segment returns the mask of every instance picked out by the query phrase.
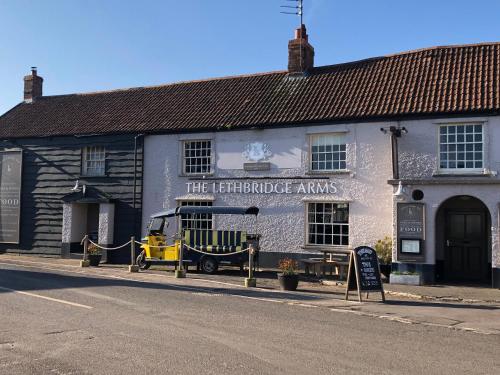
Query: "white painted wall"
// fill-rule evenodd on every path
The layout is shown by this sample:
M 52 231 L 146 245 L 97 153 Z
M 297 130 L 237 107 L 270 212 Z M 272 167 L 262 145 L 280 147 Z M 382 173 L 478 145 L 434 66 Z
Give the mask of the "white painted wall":
M 313 199 L 328 201 L 345 201 L 350 203 L 350 246 L 371 245 L 392 232 L 392 187 L 386 183 L 392 173 L 389 136 L 382 133 L 379 128 L 390 123 L 360 123 L 356 124 L 314 126 L 261 130 L 230 131 L 214 133 L 145 136 L 145 145 L 143 209 L 143 230 L 147 225 L 150 215 L 163 209 L 176 207 L 176 198 L 187 196 L 186 183 L 191 181 L 181 174 L 180 141 L 184 139 L 212 139 L 215 144 L 216 166 L 214 177 L 224 178 L 226 182 L 236 177 L 260 177 L 265 176 L 282 177 L 311 176 L 308 171 L 309 150 L 308 139 L 310 133 L 345 132 L 347 141 L 347 163 L 348 173 L 322 175 L 330 178 L 337 188 L 335 194 L 195 194 L 190 197 L 215 199 L 214 205 L 256 205 L 262 210 L 259 219 L 259 231 L 263 236 L 261 243 L 263 251 L 304 253 L 305 235 L 305 201 Z M 244 159 L 242 155 L 246 145 L 252 142 L 262 142 L 268 144 L 273 154 L 268 160 L 271 164 L 271 171 L 249 172 L 243 170 Z M 215 227 L 241 227 L 245 221 L 240 218 L 218 216 Z M 290 179 L 295 187 L 303 181 Z M 273 179 L 264 182 L 278 182 L 283 180 Z
M 399 123 L 408 129 L 408 134 L 399 139 L 401 179 L 406 180 L 420 179 L 423 183 L 416 183 L 412 185 L 405 185 L 408 193 L 417 188 L 423 191 L 425 195 L 422 202 L 426 204 L 426 263 L 435 264 L 436 247 L 435 218 L 440 205 L 449 198 L 458 195 L 468 195 L 478 198 L 487 206 L 490 212 L 492 223 L 492 263 L 494 267 L 500 267 L 499 226 L 500 178 L 498 174 L 500 170 L 500 143 L 500 116 L 492 116 L 488 117 L 476 117 L 432 120 L 406 121 Z M 471 123 L 482 122 L 485 126 L 485 165 L 486 169 L 483 175 L 470 176 L 438 176 L 438 130 L 439 124 L 448 123 L 452 124 Z M 451 178 L 460 182 L 452 185 L 441 183 Z M 486 180 L 488 183 L 479 183 L 478 180 Z
M 115 207 L 114 203 L 100 203 L 99 206 L 99 230 L 98 232 L 99 244 L 104 245 L 109 245 L 113 244 L 114 238 L 113 239 L 114 231 L 114 219 Z
M 63 206 L 62 243 L 69 243 L 80 242 L 86 234 L 87 224 L 87 204 L 68 203 L 64 203 Z

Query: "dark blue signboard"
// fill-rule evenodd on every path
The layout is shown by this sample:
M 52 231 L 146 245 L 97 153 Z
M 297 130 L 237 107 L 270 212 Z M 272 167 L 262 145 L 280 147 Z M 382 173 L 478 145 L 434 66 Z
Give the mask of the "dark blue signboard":
M 0 243 L 19 243 L 21 187 L 22 165 L 22 150 L 9 150 L 0 152 Z
M 367 292 L 380 291 L 382 295 L 382 301 L 385 301 L 385 297 L 381 278 L 378 258 L 376 252 L 373 248 L 366 246 L 360 246 L 353 250 L 350 256 L 348 276 L 347 280 L 346 299 L 348 299 L 350 289 L 351 290 L 357 290 L 359 301 L 361 301 L 361 292 Z

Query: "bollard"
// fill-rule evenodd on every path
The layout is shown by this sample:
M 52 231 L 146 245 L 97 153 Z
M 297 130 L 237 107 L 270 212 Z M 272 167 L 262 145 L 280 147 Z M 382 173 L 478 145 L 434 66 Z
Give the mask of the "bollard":
M 186 276 L 186 271 L 184 270 L 183 263 L 183 250 L 184 244 L 182 240 L 180 241 L 179 256 L 179 263 L 178 267 L 175 271 L 175 277 L 178 278 L 185 278 Z
M 140 266 L 136 265 L 135 258 L 135 238 L 133 235 L 131 238 L 130 248 L 131 246 L 131 263 L 129 266 L 129 272 L 139 272 L 139 267 Z
M 89 245 L 88 235 L 85 235 L 82 241 L 83 243 L 84 251 L 83 255 L 83 259 L 84 260 L 80 261 L 80 266 L 83 267 L 89 267 L 90 265 L 87 254 L 88 254 L 88 243 Z
M 248 251 L 249 255 L 249 273 L 248 278 L 245 278 L 245 287 L 256 287 L 256 278 L 253 277 L 253 259 L 255 252 L 255 251 L 252 245 L 251 244 Z

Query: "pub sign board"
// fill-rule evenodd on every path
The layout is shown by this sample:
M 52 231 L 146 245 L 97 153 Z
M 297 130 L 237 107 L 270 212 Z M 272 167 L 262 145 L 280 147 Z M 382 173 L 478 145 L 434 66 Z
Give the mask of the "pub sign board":
M 397 233 L 399 254 L 407 258 L 410 257 L 422 257 L 423 255 L 422 247 L 425 236 L 425 215 L 424 204 L 420 203 L 398 203 L 397 208 Z
M 19 242 L 21 190 L 22 164 L 22 150 L 7 150 L 5 151 L 0 151 L 0 243 L 11 243 L 18 244 Z
M 381 292 L 383 301 L 385 301 L 385 297 L 381 278 L 379 262 L 377 254 L 373 248 L 366 246 L 360 246 L 353 250 L 350 257 L 347 282 L 346 299 L 348 299 L 349 291 L 357 289 L 359 301 L 361 301 L 361 292 L 369 292 Z

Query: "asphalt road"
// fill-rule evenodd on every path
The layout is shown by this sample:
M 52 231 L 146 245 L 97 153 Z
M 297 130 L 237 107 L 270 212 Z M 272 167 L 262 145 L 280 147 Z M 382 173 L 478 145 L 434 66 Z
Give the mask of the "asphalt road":
M 500 336 L 456 331 L 446 328 L 407 324 L 323 309 L 274 302 L 274 298 L 262 299 L 260 292 L 226 292 L 220 289 L 183 286 L 165 283 L 127 281 L 119 278 L 91 276 L 76 272 L 51 270 L 0 264 L 0 374 L 455 374 L 500 374 Z

